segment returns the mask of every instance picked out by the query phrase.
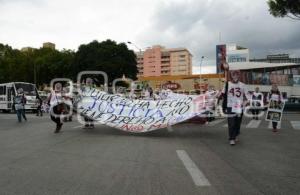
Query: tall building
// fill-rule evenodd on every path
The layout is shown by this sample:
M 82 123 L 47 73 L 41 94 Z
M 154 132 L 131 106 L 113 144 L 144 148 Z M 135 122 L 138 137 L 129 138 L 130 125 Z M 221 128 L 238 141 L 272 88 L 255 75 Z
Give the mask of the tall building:
M 55 44 L 50 42 L 46 42 L 44 43 L 43 44 L 43 48 L 49 48 L 55 50 Z
M 142 51 L 136 53 L 137 57 L 137 61 L 138 75 L 140 77 L 160 76 L 173 75 L 192 75 L 192 56 L 190 52 L 185 48 L 174 48 L 168 49 L 159 45 L 157 45 Z
M 249 49 L 239 46 L 236 44 L 227 44 L 223 45 L 217 45 L 216 48 L 216 55 L 217 69 L 217 73 L 218 73 L 222 72 L 221 68 L 221 64 L 223 64 L 225 60 L 229 63 L 236 62 L 249 62 Z

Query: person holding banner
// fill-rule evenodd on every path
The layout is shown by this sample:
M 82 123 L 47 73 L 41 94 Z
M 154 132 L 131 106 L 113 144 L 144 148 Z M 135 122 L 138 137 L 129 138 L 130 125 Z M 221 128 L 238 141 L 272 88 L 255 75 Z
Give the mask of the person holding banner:
M 63 96 L 62 85 L 62 84 L 58 82 L 54 86 L 54 88 L 47 99 L 48 105 L 50 105 L 50 116 L 52 121 L 56 123 L 56 128 L 54 132 L 55 133 L 59 133 L 61 129 L 63 124 L 61 121 L 60 115 L 64 112 Z
M 206 113 L 205 111 L 207 118 L 206 116 L 207 120 L 207 123 L 212 121 L 216 118 L 214 118 L 215 114 L 214 115 L 215 107 L 215 103 L 216 97 L 220 94 L 218 94 L 219 92 L 215 90 L 213 85 L 210 85 L 208 90 L 205 92 L 206 104 Z
M 278 88 L 277 84 L 273 84 L 272 87 L 271 91 L 270 92 L 268 97 L 269 103 L 269 104 L 273 104 L 275 105 L 270 105 L 269 108 L 272 108 L 277 109 L 281 103 L 283 99 L 283 98 Z M 277 125 L 278 127 L 278 122 L 274 121 L 272 121 L 273 132 L 278 132 Z
M 240 133 L 240 129 L 243 115 L 244 99 L 249 99 L 248 94 L 248 90 L 245 85 L 245 84 L 239 81 L 240 77 L 240 71 L 238 70 L 230 71 L 230 79 L 228 78 L 229 66 L 226 62 L 223 66 L 223 67 L 225 71 L 225 75 L 226 83 L 224 88 L 222 92 L 223 99 L 227 99 L 226 106 L 225 104 L 228 123 L 229 143 L 231 146 L 235 145 L 238 140 L 237 137 L 238 137 Z
M 82 90 L 84 91 L 88 91 L 92 89 L 94 87 L 93 84 L 93 79 L 91 78 L 86 78 L 85 85 Z M 93 129 L 94 127 L 94 121 L 91 119 L 85 116 L 84 117 L 85 124 L 83 128 L 86 129 Z
M 258 116 L 260 111 L 260 107 L 261 109 L 263 105 L 263 94 L 259 92 L 259 87 L 255 87 L 255 93 L 254 91 L 251 97 L 251 102 L 253 118 L 254 120 L 258 120 Z

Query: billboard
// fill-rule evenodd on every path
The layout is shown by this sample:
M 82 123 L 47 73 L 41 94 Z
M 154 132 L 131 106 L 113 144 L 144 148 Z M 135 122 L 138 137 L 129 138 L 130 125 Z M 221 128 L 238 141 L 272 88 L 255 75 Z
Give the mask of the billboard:
M 293 75 L 293 86 L 300 86 L 300 75 Z
M 222 65 L 225 61 L 226 63 L 226 45 L 217 45 L 216 48 L 216 63 L 217 73 L 219 73 L 223 72 L 223 68 Z

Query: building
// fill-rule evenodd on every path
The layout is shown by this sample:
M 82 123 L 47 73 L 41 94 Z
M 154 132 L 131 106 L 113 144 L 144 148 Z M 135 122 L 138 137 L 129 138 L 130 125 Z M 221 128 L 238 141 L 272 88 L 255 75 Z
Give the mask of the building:
M 250 59 L 251 62 L 260 62 L 277 63 L 299 63 L 300 65 L 300 58 L 291 58 L 290 59 L 289 54 L 276 54 L 274 55 L 267 55 L 267 57 L 266 58 L 258 59 Z
M 190 52 L 185 48 L 176 48 L 168 49 L 159 45 L 157 45 L 142 51 L 136 53 L 137 59 L 138 77 L 147 77 L 160 76 L 183 75 L 192 75 L 192 56 Z
M 164 86 L 169 89 L 170 89 L 175 92 L 182 92 L 186 93 L 193 92 L 198 92 L 198 94 L 201 90 L 202 92 L 207 90 L 209 86 L 213 86 L 217 89 L 219 90 L 223 88 L 224 84 L 224 74 L 202 74 L 200 80 L 200 75 L 180 75 L 162 76 L 158 77 L 154 76 L 150 77 L 139 77 L 139 79 L 137 82 L 141 87 L 145 86 L 149 86 L 153 88 L 154 90 L 158 90 L 162 88 Z
M 226 60 L 228 63 L 237 62 L 248 62 L 249 60 L 249 49 L 239 46 L 236 44 L 227 44 L 223 45 L 217 45 L 216 48 L 216 55 L 217 69 L 217 73 L 223 72 L 221 69 L 221 64 L 223 64 Z
M 43 44 L 43 48 L 49 48 L 55 50 L 55 44 L 50 42 L 46 42 L 44 43 Z
M 21 52 L 31 52 L 36 48 L 28 47 L 23 47 L 22 49 L 21 47 Z
M 241 81 L 245 83 L 250 91 L 254 91 L 255 87 L 259 87 L 262 92 L 267 93 L 271 90 L 271 84 L 277 84 L 280 90 L 285 98 L 300 98 L 300 63 L 278 63 L 256 62 L 239 62 L 237 63 L 229 63 L 230 70 L 241 70 Z

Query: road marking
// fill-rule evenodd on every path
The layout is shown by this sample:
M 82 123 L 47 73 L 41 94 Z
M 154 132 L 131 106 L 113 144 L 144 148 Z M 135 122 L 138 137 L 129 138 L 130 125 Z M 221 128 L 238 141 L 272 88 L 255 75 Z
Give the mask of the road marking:
M 185 167 L 188 171 L 192 178 L 196 186 L 209 186 L 211 185 L 207 178 L 205 176 L 191 159 L 187 153 L 183 150 L 176 150 L 177 154 L 179 158 L 183 163 Z
M 224 119 L 220 119 L 222 120 L 218 120 L 211 122 L 208 123 L 208 126 L 214 126 L 226 120 Z
M 300 121 L 291 121 L 290 120 L 291 124 L 295 130 L 300 130 Z
M 258 128 L 259 124 L 260 126 L 261 120 L 252 120 L 247 124 L 246 128 Z
M 269 129 L 273 129 L 272 122 L 270 120 L 268 127 Z M 281 129 L 281 122 L 278 122 L 277 127 L 277 129 Z
M 228 124 L 225 124 L 222 126 L 227 128 L 228 126 Z
M 73 129 L 80 128 L 84 126 L 82 125 L 77 126 L 73 127 Z

